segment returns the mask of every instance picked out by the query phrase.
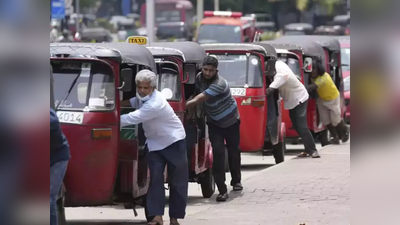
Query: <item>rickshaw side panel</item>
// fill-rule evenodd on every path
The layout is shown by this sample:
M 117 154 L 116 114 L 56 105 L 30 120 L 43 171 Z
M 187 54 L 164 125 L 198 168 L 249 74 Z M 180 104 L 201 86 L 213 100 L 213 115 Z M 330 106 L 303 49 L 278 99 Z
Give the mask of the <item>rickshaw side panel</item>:
M 264 145 L 266 127 L 267 115 L 267 106 L 264 89 L 262 88 L 246 88 L 246 96 L 233 96 L 237 102 L 241 120 L 240 133 L 240 147 L 241 151 L 246 152 L 252 152 L 262 150 Z M 255 100 L 264 100 L 264 105 L 261 107 L 256 107 L 251 104 L 250 105 L 242 104 L 250 98 L 252 103 Z
M 108 113 L 85 113 L 84 121 L 84 125 L 62 124 L 62 129 L 69 142 L 71 154 L 71 159 L 69 163 L 67 172 L 64 180 L 67 191 L 66 198 L 66 206 L 90 206 L 107 204 L 112 202 L 114 186 L 117 170 L 118 158 L 119 124 L 115 124 L 115 121 L 120 121 L 116 111 Z M 111 129 L 112 133 L 111 137 L 107 139 L 98 139 L 96 140 L 92 138 L 92 129 L 104 128 Z

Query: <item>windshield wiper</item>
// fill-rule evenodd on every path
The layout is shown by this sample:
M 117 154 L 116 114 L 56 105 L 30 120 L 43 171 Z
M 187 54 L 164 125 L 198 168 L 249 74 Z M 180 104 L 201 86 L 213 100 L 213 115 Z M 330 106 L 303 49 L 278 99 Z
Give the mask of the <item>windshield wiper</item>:
M 61 103 L 65 102 L 66 98 L 67 100 L 69 96 L 72 91 L 72 90 L 75 85 L 81 74 L 82 73 L 79 73 L 76 78 L 75 78 L 71 84 L 69 89 L 64 99 L 61 100 L 63 101 L 60 101 L 56 107 L 55 111 L 58 111 L 59 107 L 60 107 Z

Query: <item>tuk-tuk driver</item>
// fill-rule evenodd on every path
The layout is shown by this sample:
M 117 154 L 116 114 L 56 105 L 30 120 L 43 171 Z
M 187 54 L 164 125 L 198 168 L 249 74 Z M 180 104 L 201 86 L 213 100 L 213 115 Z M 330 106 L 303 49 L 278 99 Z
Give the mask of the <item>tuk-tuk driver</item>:
M 209 135 L 213 150 L 213 168 L 214 178 L 220 193 L 217 197 L 217 201 L 222 202 L 228 200 L 228 191 L 225 182 L 225 140 L 228 151 L 229 165 L 232 178 L 231 185 L 234 191 L 240 191 L 244 189 L 241 183 L 241 154 L 239 149 L 240 137 L 240 117 L 236 101 L 231 94 L 228 82 L 218 74 L 218 60 L 214 57 L 208 56 L 203 60 L 202 71 L 196 77 L 195 83 L 196 87 L 195 93 L 200 93 L 187 103 L 185 108 L 189 109 L 204 102 L 205 110 L 207 114 L 207 122 L 209 131 Z
M 156 74 L 149 70 L 141 70 L 135 78 L 137 92 L 135 97 L 125 102 L 121 105 L 130 105 L 137 110 L 121 116 L 121 127 L 142 123 L 146 138 L 147 138 L 146 144 L 149 151 L 148 158 L 148 165 L 150 172 L 150 184 L 147 195 L 147 207 L 149 216 L 155 218 L 148 224 L 153 225 L 162 225 L 165 205 L 164 169 L 167 164 L 170 189 L 169 207 L 170 225 L 179 225 L 178 219 L 184 219 L 187 202 L 188 190 L 188 166 L 186 144 L 185 140 L 186 134 L 182 123 L 162 93 L 156 90 L 157 80 Z
M 310 156 L 313 158 L 321 158 L 316 148 L 315 142 L 313 137 L 308 127 L 307 120 L 307 107 L 308 103 L 309 95 L 306 88 L 297 77 L 286 63 L 282 61 L 278 60 L 275 65 L 275 71 L 270 71 L 270 65 L 267 64 L 268 70 L 269 71 L 268 76 L 273 81 L 267 89 L 267 95 L 274 94 L 275 90 L 279 90 L 280 95 L 284 101 L 285 109 L 289 110 L 289 115 L 294 128 L 297 132 L 301 138 L 304 144 L 305 152 L 303 152 L 297 157 L 306 157 Z
M 313 83 L 308 88 L 309 92 L 317 90 L 318 94 L 317 104 L 320 117 L 322 122 L 330 132 L 332 136 L 331 144 L 340 144 L 340 140 L 344 141 L 348 140 L 349 134 L 348 129 L 341 117 L 341 102 L 340 93 L 331 77 L 325 70 L 321 61 L 319 60 L 313 60 L 312 67 L 311 77 L 313 78 Z

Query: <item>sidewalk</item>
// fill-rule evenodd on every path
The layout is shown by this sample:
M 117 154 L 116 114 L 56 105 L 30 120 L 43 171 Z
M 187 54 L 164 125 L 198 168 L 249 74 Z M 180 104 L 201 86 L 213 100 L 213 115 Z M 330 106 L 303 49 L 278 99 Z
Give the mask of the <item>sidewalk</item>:
M 312 225 L 350 225 L 350 143 L 337 146 L 329 146 L 321 150 L 322 159 L 300 159 L 296 158 L 263 171 L 243 181 L 245 189 L 241 194 L 231 193 L 229 202 L 214 205 L 207 210 L 191 215 L 180 223 L 184 225 L 278 225 L 297 225 L 301 224 Z

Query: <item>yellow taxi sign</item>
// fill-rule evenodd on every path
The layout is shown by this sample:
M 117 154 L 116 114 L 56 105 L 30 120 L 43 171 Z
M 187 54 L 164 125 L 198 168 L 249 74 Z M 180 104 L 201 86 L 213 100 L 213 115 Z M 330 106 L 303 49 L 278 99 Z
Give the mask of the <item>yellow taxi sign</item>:
M 148 38 L 143 36 L 131 36 L 127 38 L 126 42 L 131 43 L 143 45 L 147 45 L 148 41 Z

